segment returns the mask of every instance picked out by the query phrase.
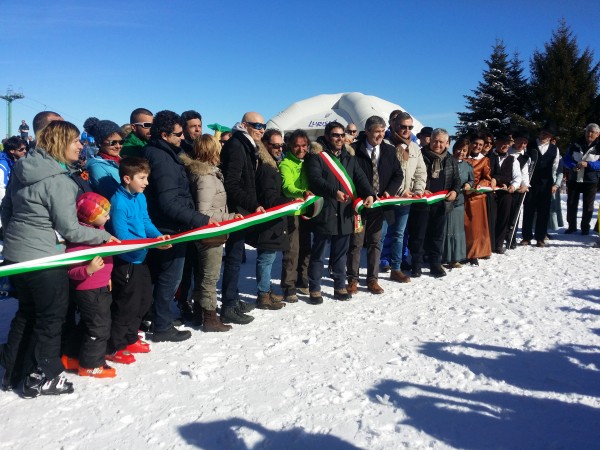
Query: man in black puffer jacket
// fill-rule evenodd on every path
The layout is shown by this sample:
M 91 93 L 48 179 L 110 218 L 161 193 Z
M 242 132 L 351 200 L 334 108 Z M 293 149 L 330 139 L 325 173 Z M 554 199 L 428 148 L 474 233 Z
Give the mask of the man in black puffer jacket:
M 156 114 L 151 129 L 150 143 L 143 148 L 143 156 L 150 162 L 151 170 L 146 195 L 149 215 L 152 221 L 163 234 L 174 234 L 200 227 L 215 222 L 207 216 L 196 211 L 194 202 L 190 191 L 189 182 L 184 164 L 179 156 L 183 132 L 181 116 L 171 111 L 162 111 Z M 177 244 L 167 250 L 151 249 L 148 258 L 154 282 L 154 329 L 153 338 L 154 342 L 169 341 L 181 341 L 187 339 L 192 335 L 189 331 L 179 331 L 173 325 L 173 316 L 170 309 L 171 304 L 182 277 L 186 251 L 186 244 Z
M 255 212 L 264 212 L 264 208 L 257 202 L 255 179 L 258 160 L 257 153 L 257 143 L 261 140 L 266 128 L 263 117 L 257 112 L 248 112 L 243 116 L 242 121 L 234 126 L 232 136 L 225 144 L 221 152 L 221 168 L 224 178 L 224 185 L 227 196 L 227 204 L 230 212 L 245 215 Z M 239 300 L 238 286 L 239 274 L 244 251 L 246 231 L 241 231 L 230 234 L 225 246 L 225 253 L 222 283 L 222 305 L 221 320 L 225 323 L 248 324 L 254 318 L 247 313 L 253 308 L 248 304 Z

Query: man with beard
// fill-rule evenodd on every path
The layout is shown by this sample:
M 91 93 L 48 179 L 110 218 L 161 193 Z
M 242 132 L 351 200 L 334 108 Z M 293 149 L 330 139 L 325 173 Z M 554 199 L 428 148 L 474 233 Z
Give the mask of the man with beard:
M 539 136 L 529 150 L 533 171 L 531 175 L 529 192 L 525 199 L 524 206 L 522 237 L 521 245 L 530 245 L 533 237 L 535 237 L 537 247 L 544 247 L 550 213 L 550 206 L 553 193 L 558 189 L 554 184 L 554 177 L 560 161 L 560 154 L 558 148 L 550 142 L 553 134 L 547 127 L 540 131 Z M 535 234 L 532 230 L 535 217 Z
M 181 148 L 189 155 L 193 154 L 193 143 L 196 138 L 202 135 L 202 116 L 196 111 L 190 110 L 182 113 L 181 117 L 184 125 L 183 126 L 184 138 L 181 144 Z
M 495 241 L 496 245 L 494 252 L 500 254 L 505 252 L 504 242 L 509 224 L 512 201 L 512 194 L 521 186 L 521 168 L 517 159 L 510 155 L 507 155 L 511 140 L 508 136 L 503 135 L 498 137 L 495 142 L 495 151 L 489 153 L 488 156 L 490 158 L 492 170 L 492 177 L 495 181 L 496 186 L 501 189 L 494 192 L 494 200 L 496 204 Z
M 130 122 L 132 130 L 125 138 L 120 154 L 121 157 L 132 156 L 141 156 L 143 147 L 147 144 L 150 139 L 151 134 L 150 130 L 154 119 L 152 112 L 145 108 L 136 108 L 130 115 Z
M 356 161 L 365 174 L 373 189 L 377 194 L 379 198 L 388 198 L 399 190 L 403 180 L 403 174 L 393 146 L 387 143 L 383 142 L 386 126 L 384 119 L 378 116 L 370 116 L 365 123 L 365 131 L 352 146 L 355 152 Z M 361 250 L 364 245 L 367 249 L 367 289 L 373 294 L 382 294 L 384 290 L 378 283 L 379 262 L 381 251 L 380 242 L 384 215 L 392 223 L 394 219 L 393 210 L 380 208 L 366 209 L 362 213 L 364 229 L 352 234 L 347 260 L 348 294 L 355 294 L 358 290 L 358 284 Z
M 350 186 L 355 186 L 356 194 L 364 199 L 364 205 L 367 209 L 372 205 L 376 193 L 353 156 L 353 148 L 344 146 L 344 126 L 337 122 L 329 122 L 325 128 L 325 134 L 317 140 L 323 149 L 311 149 L 311 153 L 306 158 L 309 188 L 311 192 L 323 198 L 323 207 L 320 213 L 310 221 L 314 235 L 308 271 L 310 303 L 315 304 L 322 304 L 321 283 L 325 254 L 328 244 L 330 244 L 330 264 L 334 285 L 334 298 L 338 300 L 349 300 L 351 296 L 346 289 L 346 261 L 350 238 L 354 228 L 353 194 Z
M 205 215 L 196 211 L 194 202 L 190 191 L 189 182 L 184 164 L 179 157 L 183 130 L 181 116 L 171 111 L 162 111 L 156 114 L 151 128 L 150 143 L 143 148 L 143 156 L 150 162 L 151 170 L 147 192 L 148 211 L 152 221 L 163 234 L 175 234 L 216 222 Z M 186 251 L 186 244 L 175 244 L 168 250 L 153 249 L 149 251 L 148 260 L 154 283 L 154 330 L 152 338 L 154 342 L 169 341 L 180 341 L 188 339 L 192 334 L 188 331 L 179 331 L 173 325 L 174 319 L 170 309 L 172 301 L 181 280 Z
M 585 137 L 579 142 L 570 144 L 563 159 L 565 168 L 569 169 L 569 177 L 567 185 L 567 220 L 569 225 L 565 233 L 570 234 L 577 231 L 577 214 L 580 195 L 583 195 L 582 215 L 581 224 L 581 234 L 585 235 L 589 234 L 591 217 L 594 211 L 594 202 L 600 177 L 600 127 L 594 123 L 589 123 L 585 129 Z
M 451 209 L 461 187 L 458 166 L 455 158 L 448 154 L 449 140 L 449 133 L 441 127 L 433 130 L 429 146 L 422 149 L 423 157 L 427 170 L 427 182 L 425 194 L 444 190 L 448 191 L 443 201 L 432 204 L 422 203 L 412 204 L 409 219 L 409 248 L 412 258 L 412 277 L 421 277 L 424 252 L 429 255 L 430 275 L 434 277 L 442 277 L 446 275 L 441 263 L 444 241 L 446 218 L 446 212 Z
M 258 145 L 265 132 L 266 126 L 263 116 L 256 112 L 246 112 L 240 122 L 234 126 L 232 137 L 225 143 L 221 152 L 221 168 L 224 178 L 224 185 L 227 196 L 227 205 L 230 213 L 237 213 L 245 216 L 255 212 L 264 212 L 264 208 L 258 204 L 255 179 L 258 160 Z M 246 313 L 252 310 L 254 306 L 239 300 L 238 286 L 240 269 L 244 253 L 246 232 L 242 230 L 230 234 L 225 245 L 225 253 L 222 283 L 222 305 L 221 320 L 225 323 L 247 324 L 251 322 L 254 318 Z

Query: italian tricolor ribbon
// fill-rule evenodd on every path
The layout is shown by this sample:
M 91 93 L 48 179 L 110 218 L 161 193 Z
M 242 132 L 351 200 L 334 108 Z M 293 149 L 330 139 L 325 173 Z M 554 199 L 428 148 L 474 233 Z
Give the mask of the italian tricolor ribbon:
M 443 191 L 439 191 L 435 193 L 425 194 L 418 197 L 400 197 L 394 196 L 377 200 L 372 203 L 371 208 L 375 208 L 387 206 L 401 206 L 410 205 L 416 203 L 422 203 L 433 204 L 443 200 L 444 200 L 449 191 L 445 190 Z M 353 207 L 356 213 L 361 212 L 364 208 L 363 199 L 358 199 L 353 202 Z
M 110 256 L 145 248 L 154 248 L 169 244 L 177 244 L 185 242 L 204 239 L 227 234 L 238 231 L 285 216 L 301 215 L 303 211 L 321 198 L 313 195 L 303 199 L 298 199 L 276 207 L 270 208 L 263 213 L 253 213 L 240 219 L 234 219 L 222 222 L 217 225 L 212 224 L 172 236 L 169 240 L 165 241 L 154 238 L 122 241 L 121 243 L 110 243 L 87 249 L 41 258 L 0 267 L 0 277 L 85 262 L 91 260 L 96 256 Z M 372 207 L 379 207 L 389 205 L 405 205 L 422 202 L 433 203 L 443 200 L 448 191 L 442 191 L 415 198 L 392 197 L 376 201 Z M 353 204 L 357 212 L 363 208 L 362 199 L 356 199 Z

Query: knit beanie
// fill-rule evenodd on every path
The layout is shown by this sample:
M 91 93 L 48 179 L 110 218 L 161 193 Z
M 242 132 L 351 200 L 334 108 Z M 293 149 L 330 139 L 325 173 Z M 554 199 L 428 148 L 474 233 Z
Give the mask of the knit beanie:
M 120 126 L 113 122 L 109 120 L 100 120 L 94 117 L 89 117 L 84 123 L 84 128 L 86 132 L 94 137 L 96 145 L 100 146 L 105 139 L 109 136 L 114 133 L 118 133 L 122 138 L 124 134 Z
M 80 221 L 84 223 L 91 224 L 100 216 L 110 211 L 110 202 L 105 197 L 93 192 L 86 192 L 77 199 L 76 206 L 77 216 Z

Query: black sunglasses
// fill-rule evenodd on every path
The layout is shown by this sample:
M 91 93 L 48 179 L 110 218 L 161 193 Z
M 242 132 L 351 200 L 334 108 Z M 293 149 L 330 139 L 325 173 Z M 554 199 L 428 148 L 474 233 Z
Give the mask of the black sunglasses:
M 121 145 L 122 146 L 124 142 L 124 140 L 112 140 L 108 141 L 105 141 L 105 143 L 109 146 Z
M 258 122 L 245 122 L 246 124 L 250 126 L 256 130 L 262 130 L 266 129 L 266 124 Z
M 134 123 L 131 125 L 139 126 L 143 128 L 151 128 L 152 124 L 151 122 L 145 122 L 141 123 Z
M 413 130 L 414 126 L 412 125 L 400 125 L 400 129 L 407 130 Z
M 346 130 L 346 133 L 351 134 L 355 134 L 359 131 L 357 130 Z
M 335 138 L 342 138 L 346 135 L 343 133 L 330 133 L 330 137 Z
M 170 133 L 170 134 L 175 136 L 180 137 L 183 135 L 183 131 L 179 132 L 175 133 L 175 132 Z
M 269 143 L 269 147 L 270 146 L 276 149 L 280 149 L 283 148 L 283 144 L 273 143 Z

